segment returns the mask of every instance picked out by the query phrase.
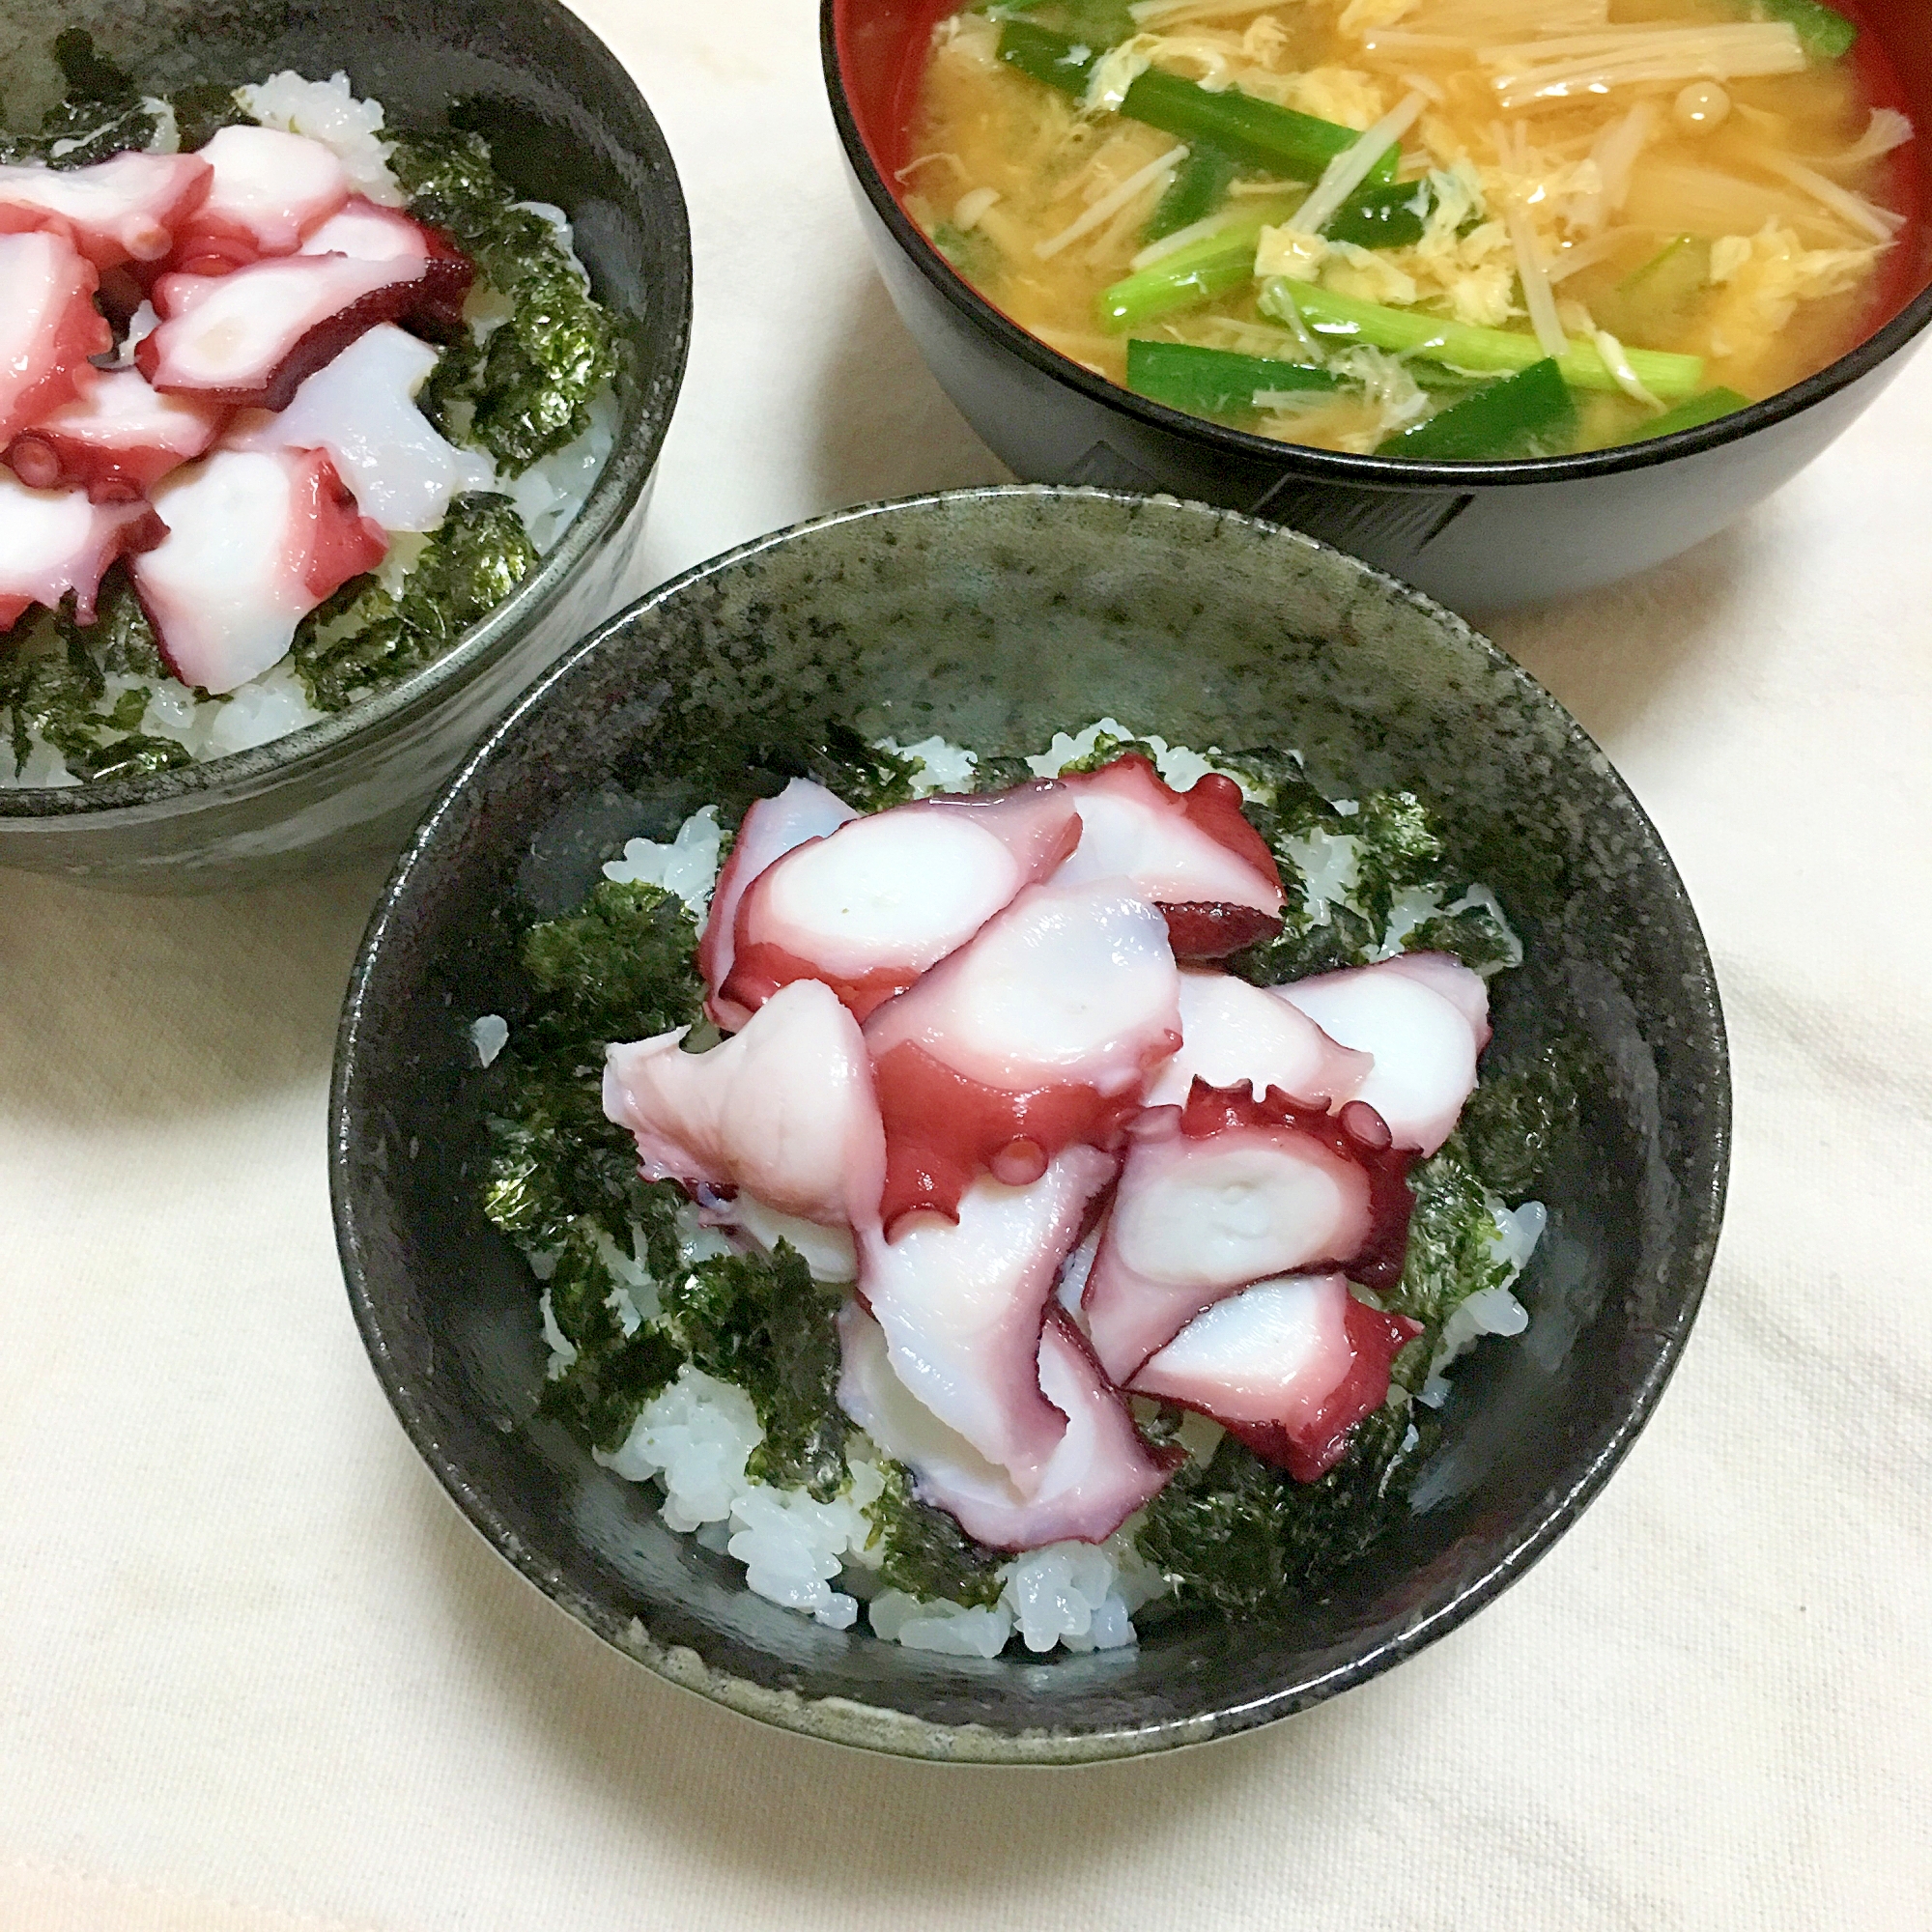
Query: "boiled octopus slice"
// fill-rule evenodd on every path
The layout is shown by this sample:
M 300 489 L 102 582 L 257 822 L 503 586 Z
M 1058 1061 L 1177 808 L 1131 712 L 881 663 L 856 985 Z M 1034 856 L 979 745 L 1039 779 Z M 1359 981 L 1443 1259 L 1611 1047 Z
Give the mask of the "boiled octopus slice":
M 128 151 L 82 168 L 58 170 L 36 164 L 0 167 L 0 231 L 46 229 L 60 234 L 99 270 L 130 263 L 152 265 L 169 256 L 177 229 L 205 198 L 213 176 L 208 160 L 193 155 L 161 156 Z
M 739 1034 L 700 1054 L 682 1051 L 685 1029 L 608 1048 L 603 1103 L 608 1118 L 634 1133 L 644 1175 L 653 1179 L 675 1179 L 699 1198 L 743 1190 L 775 1213 L 832 1228 L 863 1228 L 875 1221 L 884 1173 L 884 1151 L 870 1064 L 857 1024 L 828 988 L 799 980 L 762 1007 Z
M 176 269 L 197 274 L 219 274 L 265 257 L 292 254 L 310 232 L 344 206 L 351 194 L 346 167 L 332 149 L 306 137 L 259 126 L 234 125 L 220 128 L 195 156 L 213 171 L 207 193 L 183 226 L 174 248 Z
M 1183 1042 L 1179 1052 L 1155 1075 L 1145 1097 L 1147 1106 L 1184 1105 L 1197 1077 L 1214 1089 L 1247 1088 L 1259 1098 L 1274 1087 L 1305 1105 L 1338 1107 L 1356 1096 L 1373 1065 L 1369 1056 L 1339 1045 L 1275 989 L 1262 989 L 1227 973 L 1185 967 L 1179 974 L 1179 1010 Z
M 734 966 L 734 935 L 738 903 L 756 878 L 785 853 L 811 839 L 822 838 L 859 815 L 826 787 L 810 780 L 793 779 L 777 796 L 756 801 L 747 810 L 713 892 L 708 918 L 697 948 L 697 967 L 707 989 L 706 1011 L 716 1025 L 732 1032 L 744 1026 L 751 1016 L 750 1009 L 723 997 L 721 990 Z
M 113 340 L 109 325 L 93 305 L 98 271 L 64 236 L 43 232 L 0 233 L 0 287 L 7 295 L 0 306 L 0 447 L 10 442 L 17 433 L 79 396 L 98 375 L 88 358 L 108 351 Z
M 1280 995 L 1343 1045 L 1373 1055 L 1374 1066 L 1355 1096 L 1380 1114 L 1397 1145 L 1426 1157 L 1437 1151 L 1451 1132 L 1477 1079 L 1477 1058 L 1490 1039 L 1487 989 L 1480 976 L 1446 954 L 1405 954 L 1372 965 L 1312 978 L 1280 987 Z
M 96 502 L 127 502 L 139 497 L 169 473 L 205 454 L 214 441 L 229 412 L 221 406 L 187 397 L 162 396 L 134 368 L 101 371 L 83 394 L 44 416 L 7 444 L 3 459 L 24 482 L 38 489 L 84 488 Z
M 1081 837 L 1079 817 L 1067 788 L 1048 780 L 990 798 L 934 798 L 857 818 L 827 837 L 797 845 L 753 880 L 736 908 L 732 970 L 723 988 L 723 1000 L 750 1011 L 784 983 L 810 977 L 832 986 L 861 1021 L 969 940 L 1026 887 L 1051 874 Z
M 361 516 L 326 453 L 219 451 L 156 487 L 153 505 L 167 527 L 167 538 L 133 563 L 135 586 L 155 626 L 164 661 L 182 682 L 216 695 L 232 692 L 287 655 L 299 620 L 348 580 L 374 568 L 387 552 L 382 527 Z
M 1384 1287 L 1399 1273 L 1411 1204 L 1403 1176 L 1406 1164 L 1371 1110 L 1352 1101 L 1338 1115 L 1296 1106 L 1277 1091 L 1259 1101 L 1243 1090 L 1215 1090 L 1197 1082 L 1186 1107 L 1152 1110 L 1136 1122 L 1121 1180 L 1083 1293 L 1082 1307 L 1095 1352 L 1110 1375 L 1123 1384 L 1148 1358 L 1212 1304 L 1260 1280 L 1326 1264 L 1342 1265 Z
M 437 364 L 439 352 L 395 326 L 384 323 L 369 329 L 299 386 L 286 410 L 238 420 L 224 440 L 227 446 L 249 449 L 326 449 L 364 514 L 389 531 L 433 531 L 443 522 L 454 495 L 488 487 L 496 480 L 492 464 L 446 441 L 413 403 L 414 395 Z
M 1271 934 L 1279 927 L 1284 899 L 1278 867 L 1264 840 L 1242 814 L 1240 787 L 1221 774 L 1206 774 L 1184 794 L 1171 789 L 1145 756 L 1127 753 L 1092 774 L 1068 774 L 1061 780 L 1074 795 L 1083 828 L 1079 844 L 1056 877 L 1066 885 L 1124 877 L 1136 895 L 1158 907 L 1167 920 L 1174 952 L 1183 959 L 1219 957 Z
M 305 237 L 297 252 L 303 255 L 338 254 L 364 261 L 429 260 L 445 244 L 444 240 L 398 210 L 378 205 L 361 196 L 351 196 L 343 206 Z
M 1021 1495 L 1034 1495 L 1067 1427 L 1067 1417 L 1041 1393 L 1038 1367 L 1042 1324 L 1059 1266 L 1079 1236 L 1091 1204 L 1113 1179 L 1119 1163 L 1088 1146 L 1066 1148 L 1029 1186 L 1009 1187 L 980 1176 L 959 1198 L 956 1222 L 931 1215 L 914 1217 L 890 1243 L 875 1227 L 860 1238 L 859 1293 L 881 1327 L 894 1373 L 929 1411 L 994 1464 Z
M 1130 1390 L 1208 1414 L 1262 1456 L 1302 1482 L 1314 1482 L 1342 1459 L 1354 1426 L 1386 1403 L 1394 1355 L 1421 1329 L 1412 1321 L 1372 1309 L 1350 1293 L 1345 1276 L 1332 1272 L 1259 1282 L 1198 1316 L 1132 1376 Z
M 886 1132 L 887 1175 L 881 1213 L 889 1236 L 904 1215 L 925 1210 L 952 1216 L 965 1190 L 980 1173 L 1015 1186 L 1037 1179 L 1059 1152 L 1076 1143 L 1114 1149 L 1140 1106 L 1145 1081 L 1180 1044 L 1178 976 L 1163 918 L 1116 880 L 1029 887 L 964 945 L 866 1022 Z
M 146 502 L 96 504 L 80 490 L 46 491 L 30 488 L 0 468 L 0 633 L 8 630 L 32 604 L 57 608 L 66 595 L 74 596 L 76 616 L 82 624 L 93 622 L 99 580 L 115 558 L 158 542 L 164 533 L 160 521 Z
M 156 389 L 243 407 L 282 410 L 303 383 L 368 328 L 382 322 L 417 322 L 446 327 L 452 298 L 458 313 L 472 271 L 468 260 L 445 252 L 371 261 L 335 254 L 270 257 L 222 275 L 167 274 L 156 281 L 152 298 L 162 322 L 135 349 L 135 364 Z
M 1102 1542 L 1158 1492 L 1181 1459 L 1176 1451 L 1152 1448 L 1140 1436 L 1121 1393 L 1109 1384 L 1074 1327 L 1057 1308 L 1049 1312 L 1038 1345 L 1037 1378 L 1044 1397 L 1067 1421 L 1032 1494 L 1021 1494 L 1007 1475 L 924 1408 L 895 1375 L 883 1332 L 862 1306 L 849 1302 L 838 1318 L 841 1350 L 840 1405 L 883 1451 L 912 1470 L 919 1498 L 952 1515 L 969 1536 L 996 1550 L 1024 1550 L 1059 1541 Z

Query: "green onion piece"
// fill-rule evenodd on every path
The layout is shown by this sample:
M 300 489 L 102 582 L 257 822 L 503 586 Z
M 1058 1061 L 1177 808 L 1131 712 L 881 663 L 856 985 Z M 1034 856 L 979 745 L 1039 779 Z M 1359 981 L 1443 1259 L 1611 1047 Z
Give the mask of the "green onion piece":
M 1413 245 L 1422 240 L 1434 199 L 1427 182 L 1367 185 L 1346 202 L 1322 232 L 1327 240 L 1373 249 Z
M 1194 145 L 1155 208 L 1145 231 L 1145 241 L 1152 242 L 1206 218 L 1219 208 L 1239 167 L 1235 158 L 1206 143 Z
M 1148 69 L 1134 80 L 1122 102 L 1121 113 L 1193 143 L 1206 142 L 1239 161 L 1293 180 L 1316 182 L 1337 156 L 1348 152 L 1360 138 L 1355 131 L 1229 89 L 1215 94 L 1178 76 Z M 1037 80 L 1077 97 L 1085 92 L 1092 70 L 1100 56 L 1082 44 L 1024 21 L 1009 20 L 1002 27 L 999 59 Z M 1399 143 L 1378 160 L 1369 179 L 1371 185 L 1392 182 L 1401 158 Z
M 1695 395 L 1664 414 L 1652 419 L 1624 439 L 1627 443 L 1652 440 L 1698 427 L 1749 406 L 1749 399 L 1732 389 L 1719 386 Z
M 1286 390 L 1335 391 L 1339 383 L 1324 370 L 1296 363 L 1179 343 L 1137 338 L 1127 344 L 1127 387 L 1135 393 L 1191 413 L 1210 417 L 1239 416 L 1254 412 L 1256 394 Z
M 1101 326 L 1117 333 L 1175 311 L 1195 306 L 1247 286 L 1252 281 L 1257 245 L 1262 229 L 1285 217 L 1293 204 L 1262 207 L 1226 228 L 1171 252 L 1165 258 L 1105 289 L 1098 299 Z
M 1098 55 L 1089 46 L 1020 20 L 1008 20 L 1003 24 L 998 58 L 1029 77 L 1075 97 L 1083 95 Z
M 1264 282 L 1259 301 L 1264 312 L 1285 322 L 1299 321 L 1322 337 L 1358 342 L 1400 355 L 1419 355 L 1470 372 L 1520 372 L 1546 357 L 1534 335 L 1468 326 L 1421 312 L 1394 309 L 1279 276 Z M 1680 400 L 1696 392 L 1704 381 L 1704 361 L 1697 356 L 1632 349 L 1626 352 L 1633 373 L 1656 397 Z M 1577 343 L 1558 361 L 1564 381 L 1573 387 L 1613 392 L 1619 385 L 1594 345 Z
M 1787 22 L 1795 28 L 1807 53 L 1819 59 L 1836 60 L 1848 53 L 1857 41 L 1859 30 L 1851 20 L 1816 0 L 1755 0 L 1751 10 L 1760 17 Z
M 1524 370 L 1449 406 L 1429 419 L 1384 440 L 1376 453 L 1417 461 L 1495 461 L 1560 454 L 1574 445 L 1577 424 L 1577 409 L 1556 360 L 1546 357 Z

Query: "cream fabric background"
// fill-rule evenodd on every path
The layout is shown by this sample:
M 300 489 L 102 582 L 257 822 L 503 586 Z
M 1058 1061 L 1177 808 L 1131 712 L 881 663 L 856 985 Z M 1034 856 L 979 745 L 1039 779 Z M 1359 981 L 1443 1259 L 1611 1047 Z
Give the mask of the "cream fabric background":
M 0 893 L 0 1925 L 7 1932 L 452 1932 L 1184 1923 L 1241 1929 L 1932 1926 L 1928 1600 L 1932 1598 L 1932 1268 L 1927 727 L 1932 697 L 1932 360 L 1924 360 L 1831 456 L 1738 530 L 1613 596 L 1504 620 L 1496 634 L 1579 713 L 1656 815 L 1705 917 L 1735 1035 L 1739 1131 L 1729 1227 L 1703 1320 L 1662 1412 L 1603 1500 L 1520 1588 L 1396 1674 L 1282 1727 L 1178 1758 L 1070 1773 L 959 1771 L 870 1760 L 758 1728 L 667 1688 L 601 1647 L 518 1579 L 455 1515 L 392 1423 L 349 1321 L 327 1218 L 323 1104 L 337 998 L 378 879 L 373 871 L 222 902 L 128 902 L 8 874 Z M 838 503 L 999 474 L 923 371 L 866 262 L 819 88 L 810 0 L 595 0 L 589 14 L 633 64 L 679 154 L 696 232 L 698 329 L 638 588 L 742 538 Z

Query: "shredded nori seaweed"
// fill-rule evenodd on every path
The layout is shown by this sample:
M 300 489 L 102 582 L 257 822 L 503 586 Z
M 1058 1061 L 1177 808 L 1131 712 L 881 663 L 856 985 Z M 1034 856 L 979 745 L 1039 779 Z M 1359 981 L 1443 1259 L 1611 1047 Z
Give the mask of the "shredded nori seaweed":
M 619 342 L 609 314 L 593 299 L 557 230 L 547 218 L 519 204 L 516 190 L 497 173 L 484 139 L 470 131 L 401 135 L 391 147 L 390 166 L 410 196 L 411 215 L 448 233 L 476 263 L 483 278 L 511 303 L 511 313 L 479 343 L 468 336 L 446 352 L 419 400 L 443 433 L 486 449 L 502 469 L 513 475 L 584 433 L 591 399 L 617 372 Z
M 298 625 L 290 659 L 316 709 L 331 713 L 385 688 L 442 656 L 467 628 L 497 606 L 536 565 L 538 553 L 509 497 L 475 491 L 454 497 L 442 525 L 431 535 L 396 596 L 369 573 L 349 581 Z
M 601 1091 L 604 1045 L 689 1025 L 701 1015 L 701 986 L 693 964 L 697 927 L 683 901 L 654 886 L 602 881 L 579 912 L 532 926 L 522 943 L 522 959 L 538 994 L 535 1012 L 514 1030 L 498 1063 L 504 1097 L 490 1121 L 491 1155 L 483 1207 L 496 1225 L 533 1254 L 554 1251 L 582 1217 L 592 1217 L 614 1241 L 627 1242 L 633 1224 L 654 1232 L 653 1273 L 674 1264 L 675 1237 L 666 1232 L 680 1198 L 675 1188 L 640 1179 L 633 1137 L 604 1118 Z
M 146 105 L 132 77 L 98 50 L 89 32 L 73 27 L 55 36 L 53 53 L 66 84 L 63 99 L 46 113 L 37 132 L 0 133 L 0 163 L 38 161 L 55 169 L 74 169 L 102 160 L 126 149 L 146 149 L 161 126 L 156 113 Z
M 1228 969 L 1263 986 L 1367 963 L 1377 956 L 1401 894 L 1411 891 L 1429 894 L 1442 908 L 1460 904 L 1470 883 L 1450 861 L 1439 827 L 1429 808 L 1407 790 L 1371 790 L 1346 814 L 1313 786 L 1296 759 L 1279 752 L 1264 750 L 1216 755 L 1216 764 L 1240 777 L 1252 794 L 1242 809 L 1276 857 L 1289 896 L 1280 933 L 1229 958 Z M 1479 972 L 1508 965 L 1517 957 L 1511 936 L 1487 905 L 1475 904 L 1427 916 L 1402 936 L 1403 951 L 1443 951 Z M 1344 896 L 1319 899 L 1309 892 L 1296 849 L 1343 838 L 1352 841 L 1356 882 Z
M 1526 1197 L 1546 1171 L 1557 1141 L 1577 1130 L 1579 1093 L 1583 1084 L 1584 1057 L 1577 1042 L 1567 1039 L 1548 1046 L 1527 1066 L 1510 1072 L 1486 1074 L 1464 1108 L 1454 1137 L 1473 1166 L 1499 1196 L 1514 1204 Z
M 848 1478 L 843 1448 L 851 1427 L 837 1399 L 840 1353 L 836 1325 L 838 1299 L 815 1284 L 802 1256 L 781 1240 L 771 1254 L 727 1255 L 705 1260 L 660 1290 L 664 1303 L 663 1326 L 695 1367 L 742 1388 L 753 1402 L 765 1437 L 747 1463 L 750 1475 L 780 1488 L 805 1488 L 817 1501 L 831 1500 Z
M 927 1603 L 946 1599 L 971 1606 L 990 1607 L 999 1598 L 1003 1585 L 998 1570 L 1010 1557 L 971 1540 L 952 1517 L 918 1500 L 910 1472 L 895 1463 L 887 1465 L 886 1490 L 867 1511 L 874 1527 L 871 1544 L 880 1553 L 880 1577 L 885 1584 Z
M 688 1363 L 749 1393 L 765 1435 L 750 1467 L 761 1479 L 828 1499 L 847 1481 L 844 1447 L 849 1425 L 836 1399 L 838 1363 L 835 1300 L 818 1287 L 798 1253 L 782 1241 L 772 1255 L 716 1256 L 684 1265 L 676 1224 L 683 1197 L 673 1184 L 642 1181 L 631 1134 L 604 1118 L 601 1091 L 604 1045 L 691 1025 L 701 1013 L 701 984 L 692 965 L 697 927 L 683 900 L 652 885 L 603 881 L 580 911 L 531 926 L 521 945 L 522 961 L 540 997 L 536 1013 L 515 1029 L 499 1060 L 506 1097 L 490 1122 L 491 1155 L 483 1207 L 494 1224 L 547 1264 L 553 1319 L 579 1354 L 546 1391 L 545 1406 L 598 1449 L 617 1448 L 639 1408 Z M 657 1287 L 658 1312 L 628 1335 L 611 1303 L 618 1285 L 599 1248 L 598 1232 L 645 1264 Z
M 1323 1585 L 1373 1545 L 1384 1531 L 1435 1444 L 1435 1424 L 1426 1411 L 1415 1411 L 1414 1438 L 1409 1409 L 1390 1405 L 1359 1423 L 1344 1459 L 1318 1482 L 1303 1484 L 1260 1459 L 1232 1436 L 1224 1436 L 1210 1461 L 1183 1467 L 1149 1507 L 1134 1539 L 1140 1552 L 1182 1598 L 1203 1602 L 1233 1617 L 1276 1614 Z
M 141 775 L 188 763 L 191 754 L 176 741 L 140 731 L 150 694 L 145 685 L 111 694 L 106 683 L 108 672 L 157 679 L 162 673 L 151 628 L 122 571 L 117 567 L 103 582 L 97 623 L 89 629 L 77 624 L 70 597 L 58 611 L 38 610 L 23 618 L 0 654 L 0 716 L 5 716 L 9 746 L 17 766 L 24 766 L 36 736 L 54 748 L 73 776 L 87 782 Z
M 673 1341 L 650 1324 L 639 1324 L 628 1335 L 617 1312 L 617 1282 L 599 1250 L 591 1222 L 573 1224 L 556 1254 L 548 1289 L 554 1321 L 577 1353 L 566 1369 L 545 1384 L 541 1407 L 566 1424 L 586 1445 L 611 1454 L 621 1446 L 639 1408 L 673 1379 L 684 1359 Z

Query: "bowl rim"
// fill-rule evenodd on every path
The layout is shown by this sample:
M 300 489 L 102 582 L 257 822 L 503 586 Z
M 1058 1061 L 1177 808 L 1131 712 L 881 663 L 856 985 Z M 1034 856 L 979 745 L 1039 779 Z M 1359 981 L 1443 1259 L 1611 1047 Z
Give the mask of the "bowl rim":
M 246 793 L 325 766 L 366 730 L 406 724 L 503 657 L 557 604 L 579 570 L 629 517 L 650 480 L 675 411 L 688 360 L 693 312 L 693 259 L 688 208 L 670 145 L 639 86 L 609 44 L 560 0 L 521 0 L 545 19 L 548 31 L 604 72 L 636 104 L 654 197 L 644 215 L 668 238 L 671 273 L 661 286 L 662 306 L 650 330 L 636 328 L 634 316 L 613 309 L 629 348 L 629 367 L 619 385 L 619 420 L 613 445 L 580 510 L 556 544 L 507 597 L 467 629 L 455 645 L 389 689 L 263 745 L 142 776 L 64 786 L 0 786 L 0 821 L 99 817 L 238 788 Z M 636 423 L 626 423 L 625 387 L 631 388 Z
M 1178 498 L 1070 485 L 1003 484 L 937 492 L 843 508 L 758 537 L 685 570 L 613 615 L 553 666 L 493 726 L 437 798 L 400 856 L 371 915 L 344 998 L 329 1089 L 328 1153 L 331 1211 L 349 1300 L 371 1363 L 402 1426 L 451 1499 L 494 1549 L 569 1615 L 662 1678 L 775 1726 L 838 1744 L 928 1760 L 1042 1765 L 1112 1759 L 1204 1743 L 1284 1718 L 1376 1676 L 1447 1634 L 1522 1577 L 1552 1547 L 1601 1491 L 1647 1424 L 1689 1342 L 1715 1257 L 1727 1190 L 1732 1121 L 1731 1068 L 1719 993 L 1707 944 L 1680 873 L 1642 805 L 1566 707 L 1492 642 L 1422 592 L 1320 541 L 1254 516 Z M 1472 648 L 1535 702 L 1557 712 L 1574 753 L 1598 765 L 1620 793 L 1668 882 L 1666 899 L 1690 959 L 1684 995 L 1692 1037 L 1713 1076 L 1703 1103 L 1707 1125 L 1690 1151 L 1684 1193 L 1686 1236 L 1669 1274 L 1682 1295 L 1673 1319 L 1655 1330 L 1659 1350 L 1613 1427 L 1590 1451 L 1571 1485 L 1523 1514 L 1490 1568 L 1457 1594 L 1363 1654 L 1238 1705 L 1099 1731 L 1008 1730 L 973 1723 L 944 1724 L 885 1705 L 770 1690 L 653 1638 L 639 1617 L 620 1618 L 552 1572 L 444 1448 L 434 1417 L 398 1363 L 362 1249 L 352 1150 L 364 1043 L 382 1028 L 371 991 L 391 935 L 409 931 L 420 875 L 447 832 L 464 823 L 469 787 L 513 743 L 557 687 L 638 621 L 779 548 L 874 520 L 977 502 L 1016 500 L 1146 504 L 1243 526 L 1277 545 L 1335 554 L 1367 582 L 1421 611 L 1455 648 Z
M 1118 414 L 1251 465 L 1261 461 L 1307 481 L 1387 491 L 1449 491 L 1564 483 L 1633 473 L 1717 449 L 1802 414 L 1868 376 L 1912 345 L 1932 324 L 1932 282 L 1846 354 L 1800 383 L 1712 422 L 1634 443 L 1564 456 L 1482 462 L 1421 461 L 1339 452 L 1275 440 L 1174 409 L 1107 382 L 1023 328 L 966 281 L 908 215 L 865 138 L 845 82 L 838 22 L 853 0 L 820 0 L 821 64 L 835 126 L 859 187 L 898 246 L 944 299 L 1032 368 Z

